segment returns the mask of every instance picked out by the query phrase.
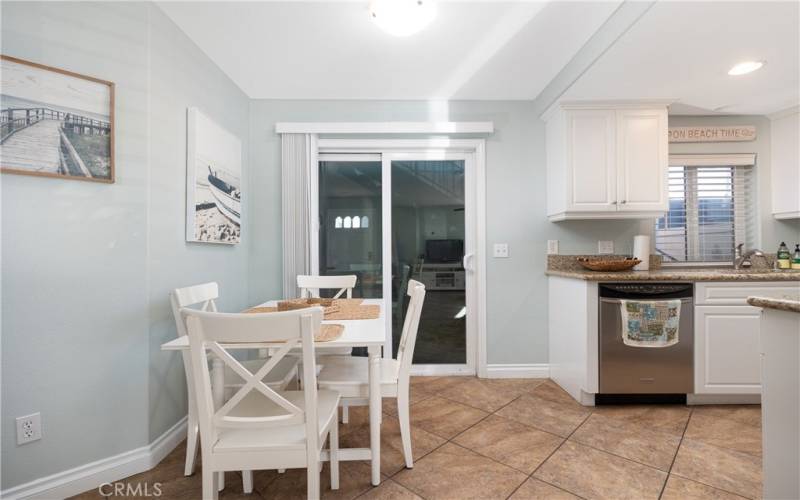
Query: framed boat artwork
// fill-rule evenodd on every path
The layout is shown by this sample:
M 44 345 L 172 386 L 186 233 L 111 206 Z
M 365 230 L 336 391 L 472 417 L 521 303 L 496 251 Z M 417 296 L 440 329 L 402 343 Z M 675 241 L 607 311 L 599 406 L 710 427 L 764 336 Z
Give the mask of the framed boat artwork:
M 242 145 L 240 139 L 220 126 L 196 108 L 187 108 L 187 207 L 186 240 L 192 242 L 227 244 L 236 244 L 240 242 L 241 236 L 242 201 Z
M 0 171 L 7 173 L 108 183 L 115 181 L 114 161 L 114 83 L 108 81 L 0 54 Z

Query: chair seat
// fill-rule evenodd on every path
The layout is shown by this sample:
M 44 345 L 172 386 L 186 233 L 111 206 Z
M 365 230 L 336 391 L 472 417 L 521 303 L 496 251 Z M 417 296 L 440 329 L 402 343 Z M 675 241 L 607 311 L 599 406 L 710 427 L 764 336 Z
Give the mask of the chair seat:
M 274 390 L 281 390 L 285 388 L 297 374 L 298 358 L 289 356 L 285 356 L 277 364 L 265 377 L 262 382 Z M 239 375 L 229 366 L 225 365 L 224 377 L 225 383 L 225 387 L 239 387 L 243 385 L 243 381 Z M 260 358 L 258 359 L 241 361 L 241 363 L 246 369 L 252 373 L 256 372 L 270 359 L 266 358 Z
M 213 448 L 215 453 L 285 449 L 293 449 L 304 450 L 306 445 L 305 434 L 305 423 L 265 428 L 220 428 L 217 441 Z M 285 410 L 256 391 L 252 391 L 227 415 L 233 417 L 246 417 L 278 415 L 286 414 Z M 337 425 L 337 408 L 341 399 L 337 391 L 318 390 L 318 426 L 321 442 L 330 424 Z M 279 391 L 281 395 L 296 406 L 305 409 L 304 391 Z
M 339 391 L 343 397 L 368 397 L 369 374 L 368 369 L 368 357 L 340 357 L 332 356 L 325 358 L 325 362 L 318 378 L 318 386 L 322 389 L 329 389 Z M 380 358 L 381 376 L 381 397 L 391 397 L 397 395 L 399 364 L 397 360 Z

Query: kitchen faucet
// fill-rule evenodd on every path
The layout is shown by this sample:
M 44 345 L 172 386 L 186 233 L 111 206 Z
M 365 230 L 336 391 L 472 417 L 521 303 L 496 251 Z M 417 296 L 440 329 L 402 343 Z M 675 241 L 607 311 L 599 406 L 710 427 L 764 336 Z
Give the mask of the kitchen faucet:
M 734 267 L 736 269 L 749 268 L 752 264 L 750 258 L 754 256 L 763 257 L 764 255 L 762 251 L 758 249 L 753 249 L 743 252 L 744 243 L 740 243 L 740 244 L 736 246 L 735 252 Z

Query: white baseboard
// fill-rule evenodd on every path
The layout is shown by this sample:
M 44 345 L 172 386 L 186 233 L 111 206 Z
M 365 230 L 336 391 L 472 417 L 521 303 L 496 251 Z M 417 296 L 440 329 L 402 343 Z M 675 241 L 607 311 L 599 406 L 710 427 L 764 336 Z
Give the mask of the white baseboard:
M 184 417 L 150 444 L 142 447 L 29 482 L 0 492 L 0 497 L 4 499 L 52 499 L 69 497 L 96 488 L 103 483 L 111 483 L 153 468 L 177 446 L 186 436 L 187 418 Z
M 537 364 L 491 364 L 487 365 L 487 378 L 549 378 L 549 364 L 545 363 L 539 363 Z

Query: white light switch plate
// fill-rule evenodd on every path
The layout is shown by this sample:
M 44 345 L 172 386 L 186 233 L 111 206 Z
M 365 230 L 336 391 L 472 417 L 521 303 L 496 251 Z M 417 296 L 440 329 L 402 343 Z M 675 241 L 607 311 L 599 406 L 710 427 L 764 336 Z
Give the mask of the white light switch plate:
M 614 241 L 609 241 L 600 240 L 598 243 L 598 254 L 614 254 Z
M 509 245 L 504 243 L 495 243 L 493 249 L 493 256 L 496 258 L 509 258 Z
M 547 243 L 547 254 L 550 255 L 555 255 L 559 253 L 559 241 L 557 240 L 548 240 Z

